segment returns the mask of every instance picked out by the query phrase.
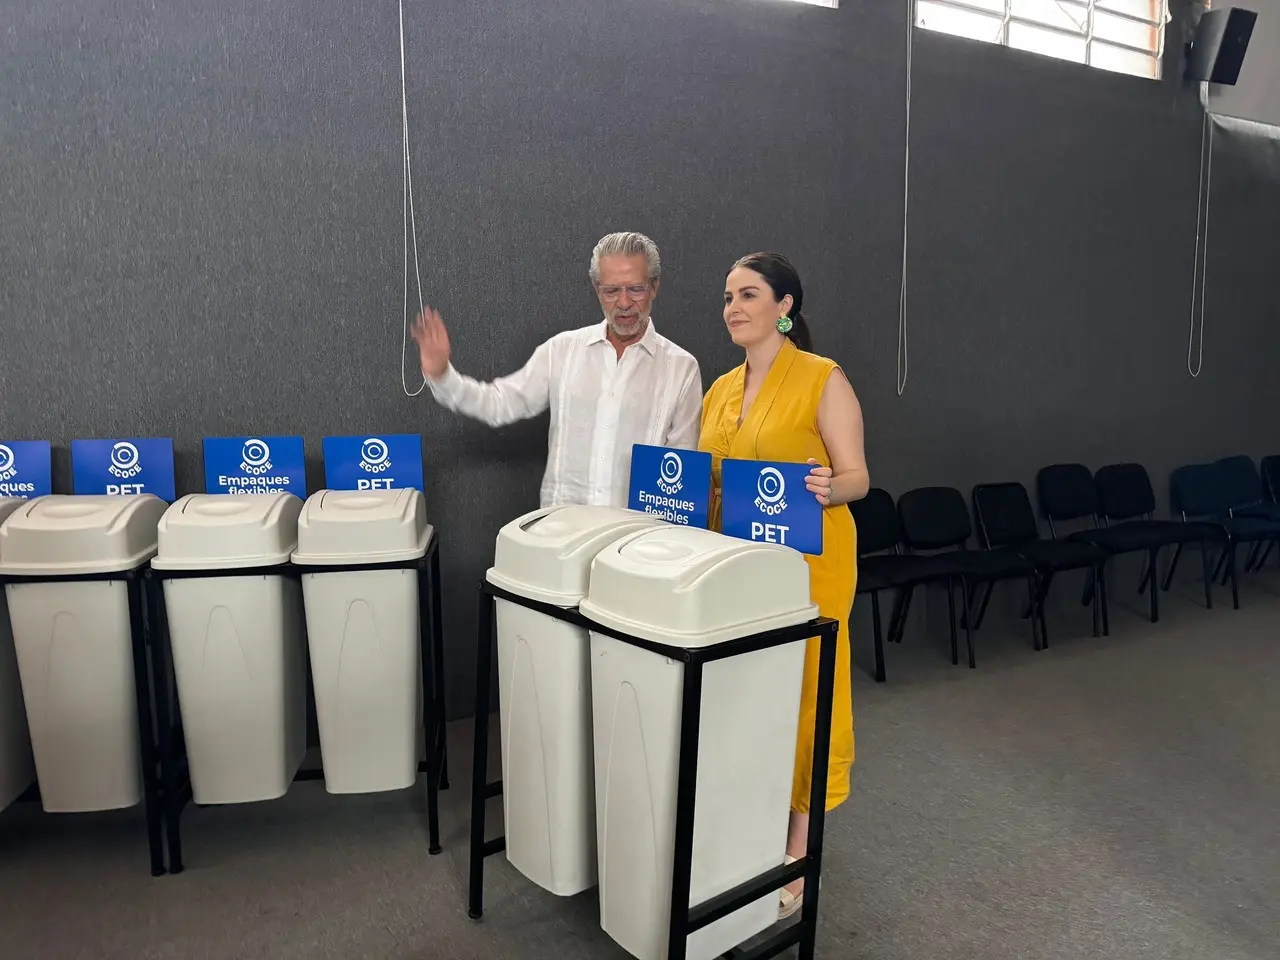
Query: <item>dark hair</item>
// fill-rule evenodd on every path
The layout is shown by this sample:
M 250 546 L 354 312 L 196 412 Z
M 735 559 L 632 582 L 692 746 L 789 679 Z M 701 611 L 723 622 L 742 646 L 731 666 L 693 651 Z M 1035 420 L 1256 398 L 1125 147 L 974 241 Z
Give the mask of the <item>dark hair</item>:
M 781 300 L 789 294 L 794 301 L 788 315 L 793 323 L 792 329 L 784 335 L 799 349 L 808 352 L 813 352 L 812 340 L 807 322 L 802 312 L 803 290 L 798 272 L 788 259 L 780 254 L 767 252 L 759 252 L 745 256 L 735 263 L 733 269 L 741 267 L 754 271 L 764 278 L 773 292 L 776 300 Z

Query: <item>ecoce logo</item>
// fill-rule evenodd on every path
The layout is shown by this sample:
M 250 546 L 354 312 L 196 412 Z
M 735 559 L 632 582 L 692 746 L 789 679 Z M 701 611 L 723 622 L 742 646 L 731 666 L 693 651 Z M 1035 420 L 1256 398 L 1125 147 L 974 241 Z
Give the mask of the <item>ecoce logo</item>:
M 362 443 L 359 465 L 366 473 L 383 473 L 392 466 L 387 443 L 379 438 L 368 438 Z
M 246 473 L 253 475 L 262 475 L 273 469 L 270 447 L 265 441 L 255 438 L 250 438 L 244 442 L 241 455 L 242 459 L 240 466 Z
M 17 470 L 15 466 L 15 456 L 11 448 L 4 444 L 0 444 L 0 482 L 7 481 L 13 478 L 17 474 Z
M 135 445 L 126 441 L 122 441 L 117 443 L 112 447 L 108 472 L 119 479 L 128 479 L 138 475 L 142 470 L 139 451 Z
M 682 477 L 684 468 L 682 459 L 677 453 L 668 451 L 663 456 L 660 462 L 657 486 L 665 495 L 672 496 L 680 492 L 683 488 Z
M 766 467 L 761 470 L 757 483 L 757 496 L 754 502 L 756 508 L 766 515 L 775 516 L 786 510 L 788 505 L 785 499 L 785 481 L 781 472 L 776 467 Z

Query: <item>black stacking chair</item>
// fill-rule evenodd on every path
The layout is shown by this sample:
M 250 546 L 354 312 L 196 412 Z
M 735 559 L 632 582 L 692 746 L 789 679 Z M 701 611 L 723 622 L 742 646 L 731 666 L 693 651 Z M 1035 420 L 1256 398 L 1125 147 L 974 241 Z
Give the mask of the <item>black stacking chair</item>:
M 960 491 L 949 487 L 924 487 L 904 493 L 899 499 L 898 511 L 905 541 L 912 551 L 946 551 L 925 555 L 939 565 L 939 573 L 946 578 L 951 622 L 955 621 L 953 586 L 959 584 L 964 602 L 964 625 L 970 668 L 976 667 L 972 632 L 978 625 L 972 614 L 971 597 L 976 587 L 1012 579 L 1025 579 L 1032 611 L 1031 620 L 1034 648 L 1040 649 L 1035 569 L 1032 563 L 1014 551 L 1006 549 L 978 551 L 968 549 L 967 544 L 972 532 L 968 510 Z M 957 635 L 952 627 L 952 662 L 958 664 Z
M 1225 486 L 1230 515 L 1236 517 L 1259 517 L 1280 522 L 1280 505 L 1272 501 L 1264 481 L 1252 459 L 1244 454 L 1219 459 L 1215 464 L 1222 473 L 1221 481 Z M 1244 571 L 1261 570 L 1275 543 L 1275 538 L 1256 542 L 1245 564 Z
M 1173 508 L 1186 522 L 1203 521 L 1221 529 L 1223 551 L 1214 570 L 1215 580 L 1224 566 L 1223 578 L 1231 583 L 1233 608 L 1239 609 L 1237 562 L 1237 547 L 1243 543 L 1262 544 L 1280 537 L 1280 521 L 1257 516 L 1233 516 L 1231 512 L 1232 491 L 1229 477 L 1219 463 L 1188 465 L 1177 468 L 1171 476 L 1171 500 Z M 1178 557 L 1176 552 L 1165 583 L 1171 580 Z
M 1211 577 L 1208 572 L 1208 544 L 1225 540 L 1225 534 L 1221 527 L 1215 524 L 1154 519 L 1155 501 L 1154 492 L 1145 468 L 1136 463 L 1122 463 L 1101 467 L 1095 474 L 1100 500 L 1100 513 L 1108 533 L 1114 533 L 1122 543 L 1145 541 L 1151 545 L 1143 581 L 1139 585 L 1139 594 L 1146 585 L 1146 578 L 1151 578 L 1152 622 L 1158 620 L 1158 606 L 1155 600 L 1159 550 L 1164 546 L 1198 543 L 1201 548 L 1206 604 L 1206 608 L 1211 608 Z M 1165 578 L 1164 589 L 1168 590 L 1173 581 L 1171 576 Z
M 1100 547 L 1082 540 L 1046 540 L 1041 537 L 1029 496 L 1021 482 L 978 484 L 972 491 L 973 507 L 980 541 L 985 549 L 1009 548 L 1029 561 L 1036 567 L 1038 587 L 1036 605 L 1039 609 L 1041 645 L 1047 648 L 1048 642 L 1044 605 L 1055 573 L 1081 569 L 1090 571 L 1091 598 L 1093 636 L 1110 635 L 1106 605 L 1104 567 L 1110 555 Z M 978 616 L 979 623 L 993 587 L 989 583 Z
M 1260 465 L 1263 487 L 1269 501 L 1275 503 L 1280 503 L 1280 455 L 1269 455 L 1262 459 Z
M 1166 546 L 1189 542 L 1200 542 L 1204 577 L 1206 606 L 1211 609 L 1212 603 L 1207 543 L 1222 540 L 1221 529 L 1207 525 L 1153 520 L 1154 494 L 1144 468 L 1137 464 L 1120 464 L 1101 468 L 1095 476 L 1081 463 L 1049 465 L 1038 472 L 1037 485 L 1042 510 L 1048 520 L 1052 536 L 1058 540 L 1057 525 L 1082 519 L 1093 522 L 1094 527 L 1069 534 L 1066 539 L 1082 540 L 1092 543 L 1113 555 L 1144 552 L 1147 556 L 1147 565 L 1138 587 L 1139 594 L 1149 588 L 1151 622 L 1159 619 L 1157 563 L 1160 550 Z
M 1253 516 L 1280 521 L 1280 505 L 1270 500 L 1257 466 L 1250 457 L 1242 454 L 1218 459 L 1213 465 L 1218 474 L 1218 483 L 1222 486 L 1231 516 Z
M 1261 483 L 1265 503 L 1272 504 L 1280 503 L 1280 455 L 1271 455 L 1263 458 L 1260 463 Z M 1268 543 L 1263 551 L 1262 555 L 1255 561 L 1253 568 L 1257 570 L 1263 569 L 1275 543 Z
M 893 498 L 887 491 L 873 487 L 864 498 L 848 504 L 857 528 L 858 560 L 857 593 L 871 595 L 875 664 L 875 681 L 885 682 L 884 643 L 879 595 L 882 590 L 897 589 L 889 628 L 889 642 L 900 642 L 914 586 L 934 580 L 946 580 L 946 575 L 932 558 L 901 553 L 902 532 Z M 953 650 L 956 645 L 954 621 L 951 628 Z

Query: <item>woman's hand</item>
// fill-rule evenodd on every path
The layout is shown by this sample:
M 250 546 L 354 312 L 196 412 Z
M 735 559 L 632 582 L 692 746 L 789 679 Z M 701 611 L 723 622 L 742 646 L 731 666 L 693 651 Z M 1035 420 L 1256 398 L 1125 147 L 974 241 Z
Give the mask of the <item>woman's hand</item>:
M 806 488 L 812 493 L 823 507 L 831 506 L 833 475 L 833 468 L 820 465 L 816 459 L 811 458 L 806 461 L 811 468 L 810 472 L 806 478 Z

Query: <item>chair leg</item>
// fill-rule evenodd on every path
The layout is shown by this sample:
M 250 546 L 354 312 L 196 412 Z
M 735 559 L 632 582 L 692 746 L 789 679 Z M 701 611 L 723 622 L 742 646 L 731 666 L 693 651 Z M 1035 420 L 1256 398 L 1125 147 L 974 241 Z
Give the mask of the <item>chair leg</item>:
M 886 677 L 884 655 L 881 616 L 879 597 L 879 591 L 871 591 L 873 626 L 873 631 L 875 670 L 874 677 L 876 682 L 881 683 L 885 682 Z
M 1267 541 L 1259 541 L 1254 543 L 1247 558 L 1244 572 L 1249 573 L 1261 569 L 1261 567 L 1258 562 L 1264 548 L 1267 544 Z
M 991 598 L 994 587 L 994 581 L 989 581 L 986 585 L 982 600 L 974 619 L 973 629 L 980 629 Z
M 1101 589 L 1096 587 L 1092 590 L 1091 616 L 1092 614 L 1092 634 L 1094 638 L 1100 637 L 1100 609 Z M 1089 568 L 1088 580 L 1092 583 L 1096 583 L 1099 577 L 1099 564 Z
M 1212 577 L 1210 571 L 1210 565 L 1208 557 L 1208 547 L 1206 541 L 1201 541 L 1200 546 L 1202 561 L 1204 588 L 1205 593 L 1206 609 L 1212 610 Z
M 946 580 L 948 600 L 950 641 L 952 662 L 953 666 L 958 665 L 959 659 L 954 590 L 954 579 L 949 576 Z
M 1097 589 L 1099 590 L 1099 598 L 1101 607 L 1102 631 L 1104 637 L 1109 637 L 1109 624 L 1108 593 L 1106 577 L 1106 561 L 1104 560 L 1098 567 L 1096 578 Z
M 976 664 L 972 631 L 972 619 L 970 605 L 970 597 L 969 584 L 962 577 L 962 592 L 965 609 L 965 631 L 970 669 L 976 669 Z
M 1157 623 L 1159 618 L 1158 599 L 1157 567 L 1158 557 L 1158 547 L 1150 551 L 1148 561 L 1149 571 L 1150 619 L 1152 623 Z
M 1183 544 L 1178 542 L 1173 556 L 1162 586 L 1164 591 L 1169 591 L 1171 587 L 1172 582 L 1183 548 Z
M 1036 603 L 1042 607 L 1045 599 L 1047 597 L 1052 580 L 1055 574 L 1053 570 L 1045 568 L 1036 571 L 1037 584 Z M 1029 606 L 1022 612 L 1022 620 L 1034 615 L 1034 606 Z
M 1034 573 L 1030 573 L 1027 578 L 1028 599 L 1031 611 L 1031 623 L 1033 638 L 1033 650 L 1040 651 L 1048 646 L 1041 627 L 1041 620 L 1037 601 L 1038 587 Z
M 966 591 L 964 610 L 961 614 L 960 625 L 966 629 L 969 629 L 969 612 L 973 606 L 974 602 L 974 595 L 978 585 L 974 583 L 963 587 Z M 960 583 L 964 584 L 967 582 L 962 578 Z
M 1232 591 L 1233 609 L 1239 610 L 1238 582 L 1236 568 L 1236 562 L 1237 544 L 1234 540 L 1229 542 L 1228 548 L 1228 558 L 1227 565 Z
M 892 643 L 901 643 L 902 636 L 913 593 L 914 587 L 900 588 L 895 596 L 890 621 L 888 640 Z

